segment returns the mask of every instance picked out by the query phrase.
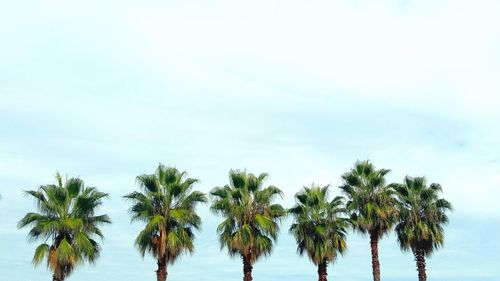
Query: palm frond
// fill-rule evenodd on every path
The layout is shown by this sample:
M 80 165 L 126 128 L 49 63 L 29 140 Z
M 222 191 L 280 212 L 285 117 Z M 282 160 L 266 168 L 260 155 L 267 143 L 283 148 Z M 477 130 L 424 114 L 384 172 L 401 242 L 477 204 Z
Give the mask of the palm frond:
M 412 177 L 406 176 L 401 184 L 393 184 L 392 186 L 397 196 L 397 206 L 399 210 L 399 216 L 396 228 L 397 239 L 401 249 L 405 251 L 411 250 L 414 252 L 422 252 L 429 257 L 433 252 L 444 244 L 444 230 L 442 226 L 448 222 L 447 212 L 452 210 L 451 204 L 443 198 L 439 198 L 439 194 L 443 191 L 439 184 L 433 183 L 428 186 L 425 177 Z
M 106 193 L 99 192 L 93 187 L 85 187 L 83 180 L 76 178 L 64 178 L 60 173 L 56 173 L 56 184 L 43 185 L 37 190 L 26 191 L 25 195 L 34 197 L 38 213 L 31 212 L 26 214 L 18 223 L 19 228 L 30 227 L 28 237 L 30 242 L 40 240 L 47 241 L 52 240 L 52 245 L 46 242 L 36 247 L 33 262 L 36 266 L 46 258 L 50 270 L 60 278 L 64 276 L 69 276 L 76 265 L 80 264 L 85 260 L 92 262 L 97 258 L 100 247 L 96 241 L 92 239 L 94 235 L 103 238 L 102 231 L 97 227 L 101 224 L 111 222 L 107 215 L 95 215 L 97 208 L 102 205 L 102 200 L 107 197 Z
M 218 226 L 217 231 L 219 238 L 221 249 L 226 248 L 230 256 L 244 256 L 253 264 L 259 257 L 268 255 L 271 251 L 275 240 L 279 231 L 279 222 L 287 215 L 287 211 L 280 205 L 272 202 L 278 197 L 281 197 L 283 193 L 280 189 L 274 186 L 263 188 L 263 182 L 267 177 L 267 173 L 261 173 L 259 176 L 239 170 L 230 170 L 229 175 L 229 185 L 214 188 L 210 193 L 213 199 L 210 207 L 211 211 L 223 217 L 223 221 Z
M 328 186 L 321 187 L 313 185 L 310 187 L 305 187 L 295 195 L 296 203 L 289 211 L 294 219 L 289 231 L 295 238 L 297 243 L 297 252 L 301 255 L 306 254 L 312 262 L 316 265 L 326 262 L 333 262 L 338 254 L 344 254 L 347 248 L 346 237 L 349 224 L 349 219 L 341 215 L 345 213 L 345 208 L 343 204 L 343 198 L 339 196 L 328 202 Z
M 145 227 L 138 235 L 135 241 L 135 245 L 143 256 L 148 252 L 158 259 L 165 259 L 170 263 L 174 263 L 181 254 L 185 252 L 193 253 L 194 249 L 194 238 L 193 229 L 199 229 L 201 225 L 201 219 L 196 213 L 195 208 L 198 203 L 203 203 L 207 201 L 206 195 L 198 191 L 192 191 L 193 185 L 199 181 L 193 178 L 187 178 L 187 173 L 178 171 L 175 167 L 168 167 L 160 163 L 154 174 L 137 176 L 137 181 L 142 191 L 135 191 L 124 196 L 123 198 L 133 203 L 129 210 L 132 221 L 138 220 L 145 223 Z

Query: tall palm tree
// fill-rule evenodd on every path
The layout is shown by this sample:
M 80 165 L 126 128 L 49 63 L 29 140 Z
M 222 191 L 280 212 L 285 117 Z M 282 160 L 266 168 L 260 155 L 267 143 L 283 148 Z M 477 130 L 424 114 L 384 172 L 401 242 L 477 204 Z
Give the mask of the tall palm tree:
M 63 179 L 60 174 L 56 173 L 56 184 L 43 185 L 37 190 L 24 191 L 26 195 L 34 198 L 38 212 L 27 213 L 18 223 L 18 228 L 31 227 L 28 236 L 30 241 L 40 240 L 44 242 L 36 248 L 33 260 L 35 267 L 46 258 L 48 268 L 53 272 L 53 281 L 63 281 L 72 273 L 75 267 L 87 261 L 91 263 L 95 262 L 99 255 L 101 249 L 98 243 L 94 240 L 96 236 L 104 238 L 99 226 L 103 224 L 107 224 L 111 222 L 107 215 L 95 215 L 96 209 L 102 205 L 102 199 L 106 198 L 108 194 L 100 192 L 94 187 L 85 187 L 84 182 L 78 178 Z
M 133 192 L 123 197 L 133 203 L 130 211 L 133 221 L 141 221 L 146 224 L 135 240 L 135 244 L 143 257 L 147 251 L 157 259 L 157 281 L 163 281 L 167 280 L 167 265 L 175 262 L 179 256 L 185 252 L 193 253 L 194 249 L 194 229 L 198 229 L 201 225 L 201 219 L 197 214 L 195 208 L 198 203 L 203 203 L 207 201 L 206 195 L 198 191 L 192 191 L 194 184 L 199 180 L 191 178 L 186 178 L 187 172 L 180 172 L 175 168 L 159 164 L 154 174 L 145 174 L 137 177 L 137 182 L 142 190 Z
M 383 169 L 377 170 L 373 164 L 368 161 L 358 161 L 350 171 L 342 175 L 343 185 L 339 187 L 348 198 L 346 206 L 351 215 L 352 222 L 355 229 L 362 233 L 368 233 L 370 237 L 370 243 L 372 258 L 372 272 L 374 281 L 380 281 L 380 267 L 378 255 L 378 243 L 384 234 L 388 233 L 394 224 L 397 213 L 393 191 L 386 183 L 385 176 L 391 170 Z
M 342 255 L 347 251 L 346 235 L 349 222 L 347 218 L 341 217 L 345 210 L 343 202 L 343 197 L 339 196 L 335 197 L 332 201 L 328 201 L 328 186 L 321 187 L 312 185 L 310 188 L 304 187 L 304 189 L 295 195 L 297 204 L 288 211 L 294 216 L 294 221 L 290 228 L 290 231 L 297 241 L 297 249 L 300 255 L 307 253 L 308 257 L 318 268 L 318 281 L 327 281 L 327 265 L 335 261 L 339 253 Z
M 417 267 L 419 280 L 426 281 L 426 267 L 425 258 L 431 256 L 432 252 L 444 245 L 444 232 L 443 225 L 449 221 L 446 212 L 452 210 L 452 204 L 444 199 L 439 197 L 439 193 L 443 191 L 439 184 L 433 183 L 428 186 L 424 177 L 417 177 L 413 178 L 408 176 L 404 178 L 403 184 L 391 184 L 397 195 L 399 211 L 399 221 L 395 228 L 399 244 L 402 250 L 406 251 L 411 250 L 414 255 Z
M 267 177 L 267 174 L 263 173 L 258 176 L 238 170 L 231 170 L 229 173 L 230 184 L 222 187 L 217 187 L 212 190 L 211 194 L 214 199 L 210 209 L 224 218 L 223 222 L 219 224 L 217 230 L 221 247 L 220 249 L 227 248 L 229 255 L 233 257 L 238 256 L 242 257 L 243 265 L 244 281 L 252 281 L 252 269 L 254 264 L 261 256 L 270 254 L 279 231 L 279 223 L 286 215 L 285 209 L 279 204 L 273 203 L 275 198 L 282 195 L 282 191 L 278 188 L 274 186 L 262 187 L 264 181 Z

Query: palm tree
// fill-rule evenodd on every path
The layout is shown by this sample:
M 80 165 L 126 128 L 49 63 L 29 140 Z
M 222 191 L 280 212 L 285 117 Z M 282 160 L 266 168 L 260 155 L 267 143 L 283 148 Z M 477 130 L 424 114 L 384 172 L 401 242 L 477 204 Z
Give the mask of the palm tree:
M 312 185 L 309 189 L 306 187 L 300 192 L 295 195 L 297 204 L 288 211 L 294 216 L 294 221 L 290 228 L 290 232 L 295 238 L 297 242 L 297 249 L 300 255 L 307 253 L 308 257 L 318 268 L 318 281 L 327 281 L 327 265 L 335 261 L 339 253 L 342 255 L 347 251 L 346 237 L 349 220 L 341 216 L 346 211 L 343 205 L 343 197 L 339 196 L 335 197 L 332 201 L 328 201 L 328 186 L 321 187 Z
M 418 272 L 419 281 L 425 281 L 426 277 L 425 258 L 431 256 L 432 252 L 444 245 L 444 232 L 443 225 L 449 221 L 446 212 L 452 210 L 452 205 L 444 199 L 439 198 L 439 193 L 443 191 L 439 184 L 433 183 L 428 186 L 424 177 L 416 177 L 414 178 L 407 176 L 404 180 L 403 184 L 391 184 L 397 195 L 399 211 L 399 221 L 395 228 L 399 244 L 402 250 L 406 251 L 411 250 L 414 255 Z
M 377 170 L 371 162 L 367 161 L 358 161 L 350 171 L 342 175 L 343 185 L 339 187 L 348 198 L 346 206 L 351 215 L 352 222 L 355 229 L 362 233 L 368 233 L 370 237 L 370 242 L 372 258 L 372 271 L 374 281 L 380 281 L 380 267 L 378 255 L 378 243 L 384 234 L 388 233 L 394 224 L 397 213 L 393 191 L 390 187 L 386 185 L 385 176 L 391 170 L 383 169 Z
M 282 195 L 282 191 L 278 188 L 274 186 L 262 187 L 264 181 L 268 175 L 264 173 L 260 174 L 258 177 L 245 171 L 231 170 L 229 173 L 230 184 L 222 187 L 217 187 L 212 190 L 211 194 L 214 199 L 210 209 L 224 218 L 223 222 L 218 225 L 217 231 L 219 235 L 219 241 L 222 249 L 226 247 L 231 257 L 239 256 L 242 258 L 243 264 L 244 281 L 252 281 L 252 270 L 254 263 L 262 256 L 268 255 L 272 252 L 273 242 L 276 241 L 279 230 L 279 223 L 286 215 L 286 211 L 281 205 L 273 203 L 275 198 Z
M 35 267 L 46 258 L 48 268 L 53 272 L 53 281 L 63 281 L 71 274 L 76 266 L 86 262 L 94 263 L 98 257 L 101 249 L 98 243 L 94 240 L 96 236 L 103 238 L 103 234 L 99 228 L 100 225 L 112 223 L 107 215 L 95 215 L 96 209 L 102 205 L 102 199 L 106 198 L 108 194 L 100 192 L 94 187 L 85 187 L 84 182 L 78 178 L 63 179 L 60 173 L 55 173 L 57 183 L 42 186 L 37 190 L 24 191 L 26 195 L 35 198 L 37 213 L 31 212 L 26 214 L 18 223 L 18 228 L 31 227 L 28 236 L 30 241 L 40 240 L 45 241 L 36 248 L 33 260 Z
M 144 228 L 137 236 L 135 244 L 143 257 L 147 251 L 157 259 L 157 281 L 163 281 L 167 280 L 167 264 L 173 264 L 182 253 L 186 252 L 193 253 L 194 249 L 194 229 L 199 229 L 201 225 L 201 219 L 197 214 L 195 208 L 198 203 L 203 203 L 207 201 L 206 195 L 198 191 L 192 191 L 193 186 L 199 180 L 191 178 L 186 178 L 187 172 L 179 172 L 176 168 L 159 165 L 154 174 L 145 174 L 137 177 L 137 182 L 142 190 L 125 195 L 124 198 L 133 202 L 130 211 L 133 221 L 141 221 L 146 224 Z

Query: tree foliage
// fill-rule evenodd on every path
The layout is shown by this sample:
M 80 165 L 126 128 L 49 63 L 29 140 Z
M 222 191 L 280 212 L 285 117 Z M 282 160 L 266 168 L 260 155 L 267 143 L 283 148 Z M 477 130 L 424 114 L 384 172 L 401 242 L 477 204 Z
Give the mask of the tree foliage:
M 276 198 L 282 196 L 282 191 L 278 188 L 274 186 L 263 187 L 263 182 L 267 178 L 267 174 L 263 173 L 258 176 L 252 174 L 245 171 L 231 170 L 229 173 L 230 184 L 222 187 L 216 187 L 211 191 L 211 195 L 214 199 L 210 209 L 217 214 L 221 215 L 224 219 L 218 226 L 217 231 L 219 235 L 219 240 L 221 248 L 226 248 L 231 256 L 236 256 L 240 255 L 248 259 L 252 265 L 259 257 L 270 254 L 272 250 L 273 244 L 276 241 L 279 230 L 279 223 L 286 215 L 285 209 L 279 204 L 273 203 Z
M 187 177 L 187 172 L 179 172 L 176 168 L 159 165 L 154 174 L 145 174 L 137 177 L 137 182 L 142 189 L 123 196 L 132 203 L 130 210 L 132 221 L 140 221 L 146 224 L 135 240 L 135 244 L 143 256 L 148 252 L 160 260 L 164 259 L 168 263 L 174 263 L 179 256 L 185 252 L 194 253 L 194 229 L 199 229 L 201 225 L 201 218 L 197 215 L 195 207 L 199 204 L 207 201 L 206 195 L 201 192 L 192 190 L 194 185 L 199 180 Z
M 289 213 L 295 218 L 290 228 L 290 232 L 295 238 L 297 242 L 297 249 L 300 255 L 306 253 L 310 260 L 316 265 L 323 263 L 329 263 L 335 260 L 338 254 L 344 254 L 347 249 L 346 239 L 349 222 L 347 218 L 343 217 L 346 211 L 344 207 L 343 198 L 339 196 L 330 201 L 328 199 L 328 186 L 321 187 L 317 186 L 311 186 L 310 188 L 306 187 L 301 191 L 295 195 L 296 201 L 296 205 L 289 210 Z
M 379 239 L 391 229 L 395 222 L 397 214 L 397 210 L 393 190 L 386 183 L 385 176 L 391 171 L 387 169 L 376 170 L 373 164 L 369 161 L 358 161 L 350 171 L 341 176 L 344 183 L 340 188 L 348 199 L 346 206 L 351 215 L 352 222 L 355 229 L 363 233 L 367 232 L 375 236 Z
M 36 248 L 33 260 L 35 267 L 46 258 L 48 266 L 53 273 L 55 280 L 63 280 L 73 272 L 74 267 L 86 261 L 92 263 L 98 258 L 101 248 L 94 238 L 98 237 L 104 238 L 99 226 L 112 223 L 107 215 L 95 215 L 97 208 L 101 206 L 108 194 L 100 192 L 94 187 L 86 187 L 81 179 L 77 178 L 64 179 L 61 174 L 56 173 L 56 184 L 44 185 L 37 190 L 24 191 L 26 195 L 35 199 L 37 211 L 28 213 L 17 223 L 19 228 L 30 227 L 28 237 L 30 241 L 45 241 Z
M 422 251 L 425 255 L 429 256 L 444 243 L 444 232 L 443 225 L 448 224 L 448 217 L 446 213 L 452 210 L 452 205 L 446 200 L 438 196 L 443 191 L 439 184 L 433 183 L 428 186 L 425 177 L 412 177 L 406 176 L 402 184 L 391 184 L 397 195 L 399 214 L 399 220 L 395 228 L 399 245 L 403 250 Z

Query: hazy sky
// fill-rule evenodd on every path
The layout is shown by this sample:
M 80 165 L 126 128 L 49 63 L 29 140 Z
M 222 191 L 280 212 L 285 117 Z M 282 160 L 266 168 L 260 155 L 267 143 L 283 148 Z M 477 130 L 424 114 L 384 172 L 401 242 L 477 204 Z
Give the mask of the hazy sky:
M 115 224 L 104 228 L 103 254 L 95 266 L 78 267 L 69 281 L 97 280 L 120 281 L 154 280 L 156 265 L 152 258 L 142 259 L 132 244 L 141 224 L 130 224 L 122 195 L 135 189 L 135 175 L 153 172 L 159 162 L 175 166 L 201 181 L 196 187 L 205 192 L 228 182 L 227 173 L 231 168 L 270 173 L 269 182 L 285 190 L 284 206 L 292 206 L 294 193 L 310 183 L 332 184 L 332 193 L 336 195 L 341 176 L 356 160 L 371 159 L 378 168 L 392 168 L 389 181 L 400 181 L 405 175 L 424 176 L 443 185 L 445 197 L 456 206 L 446 233 L 446 246 L 428 261 L 429 280 L 464 280 L 491 281 L 500 279 L 500 242 L 497 236 L 500 231 L 500 110 L 500 1 L 425 0 L 347 1 L 254 0 L 250 1 L 182 0 L 118 1 L 0 1 L 0 195 L 0 280 L 50 280 L 50 274 L 43 265 L 35 270 L 30 263 L 36 245 L 26 243 L 26 230 L 16 230 L 16 222 L 27 212 L 35 209 L 32 200 L 23 196 L 21 191 L 52 183 L 55 171 L 79 177 L 111 195 L 101 212 L 109 213 Z M 242 279 L 242 264 L 219 250 L 215 230 L 219 219 L 202 207 L 204 226 L 196 241 L 197 252 L 169 268 L 169 281 L 205 280 L 229 281 Z M 316 280 L 316 268 L 304 257 L 298 257 L 286 221 L 273 255 L 254 265 L 255 281 Z M 349 235 L 349 252 L 328 270 L 333 280 L 369 280 L 371 273 L 368 237 Z M 382 280 L 417 280 L 412 254 L 400 252 L 392 235 L 383 239 L 380 249 Z

